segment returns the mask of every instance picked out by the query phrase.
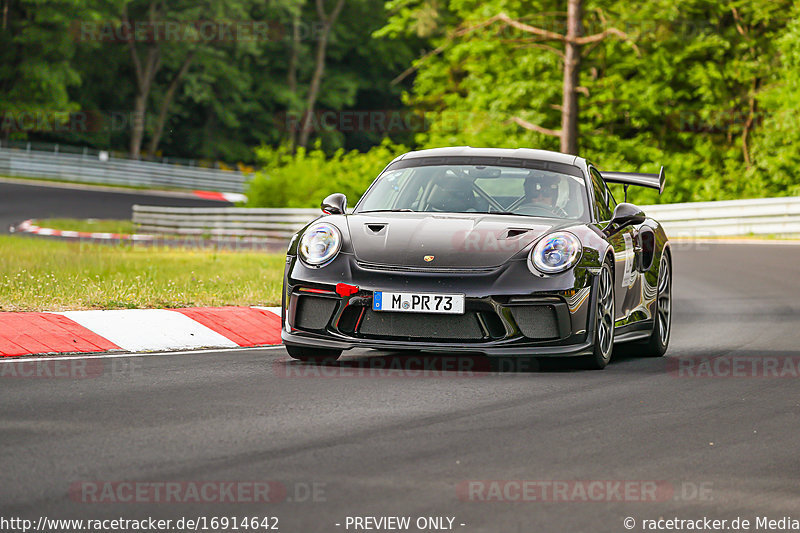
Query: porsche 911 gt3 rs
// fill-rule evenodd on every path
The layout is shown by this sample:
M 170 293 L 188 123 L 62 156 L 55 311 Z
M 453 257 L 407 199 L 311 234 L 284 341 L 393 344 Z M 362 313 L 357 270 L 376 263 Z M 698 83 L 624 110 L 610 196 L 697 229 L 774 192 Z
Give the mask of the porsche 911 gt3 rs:
M 590 367 L 601 369 L 610 361 L 615 343 L 638 343 L 642 355 L 661 356 L 666 352 L 670 339 L 672 270 L 670 245 L 662 226 L 630 202 L 617 202 L 607 184 L 615 183 L 630 185 L 664 189 L 664 168 L 657 174 L 604 172 L 582 157 L 540 150 L 457 147 L 416 151 L 399 156 L 383 170 L 349 214 L 343 194 L 331 194 L 322 203 L 323 214 L 292 237 L 286 259 L 282 299 L 282 339 L 290 356 L 307 362 L 337 358 L 343 350 L 359 347 L 389 350 L 414 350 L 510 357 L 582 356 Z

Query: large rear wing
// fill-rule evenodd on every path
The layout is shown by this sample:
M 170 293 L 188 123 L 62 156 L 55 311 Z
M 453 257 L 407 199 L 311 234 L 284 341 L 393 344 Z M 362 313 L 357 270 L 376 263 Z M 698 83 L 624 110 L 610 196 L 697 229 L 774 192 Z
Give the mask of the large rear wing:
M 657 189 L 659 194 L 663 193 L 665 181 L 665 173 L 664 168 L 662 165 L 658 174 L 646 173 L 610 172 L 601 172 L 602 177 L 606 182 L 624 184 L 627 191 L 627 186 L 632 185 L 647 187 Z

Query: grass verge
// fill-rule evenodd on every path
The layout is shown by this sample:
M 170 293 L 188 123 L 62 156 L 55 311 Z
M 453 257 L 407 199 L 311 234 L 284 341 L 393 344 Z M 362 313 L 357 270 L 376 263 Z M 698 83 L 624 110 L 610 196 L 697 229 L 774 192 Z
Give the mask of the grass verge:
M 131 221 L 125 220 L 93 219 L 78 219 L 53 218 L 49 219 L 43 219 L 33 220 L 33 224 L 43 228 L 47 228 L 59 230 L 68 230 L 82 232 L 115 233 L 120 234 L 130 234 L 135 233 L 135 226 Z
M 0 311 L 52 311 L 86 309 L 165 308 L 196 306 L 249 305 L 279 306 L 284 260 L 284 254 L 218 251 L 198 249 L 153 248 L 140 245 L 104 245 L 81 242 L 66 242 L 32 237 L 0 236 Z

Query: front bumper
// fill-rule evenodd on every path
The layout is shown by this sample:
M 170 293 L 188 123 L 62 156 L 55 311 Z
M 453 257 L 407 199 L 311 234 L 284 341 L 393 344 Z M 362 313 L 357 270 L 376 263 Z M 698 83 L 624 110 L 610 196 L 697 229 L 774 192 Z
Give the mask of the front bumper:
M 541 278 L 531 275 L 524 261 L 513 261 L 494 269 L 466 272 L 424 271 L 405 271 L 364 266 L 347 254 L 339 254 L 336 263 L 321 269 L 311 269 L 292 257 L 287 258 L 282 309 L 282 341 L 289 345 L 345 350 L 358 347 L 385 350 L 416 350 L 445 353 L 482 354 L 494 356 L 578 356 L 592 353 L 594 336 L 592 315 L 596 277 L 587 269 L 577 268 L 556 276 Z M 372 310 L 372 294 L 377 290 L 405 292 L 463 293 L 465 297 L 465 315 L 435 315 L 412 313 L 377 312 Z M 341 283 L 358 286 L 356 294 L 344 296 L 336 293 L 336 286 Z

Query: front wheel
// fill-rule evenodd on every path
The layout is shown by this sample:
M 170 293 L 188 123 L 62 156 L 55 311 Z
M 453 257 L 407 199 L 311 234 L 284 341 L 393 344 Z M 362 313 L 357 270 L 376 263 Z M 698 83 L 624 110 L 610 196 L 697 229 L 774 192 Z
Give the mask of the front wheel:
M 304 362 L 315 363 L 335 362 L 340 356 L 343 350 L 310 348 L 302 346 L 289 345 L 285 345 L 287 353 L 293 358 Z
M 583 358 L 586 368 L 599 370 L 605 368 L 609 362 L 613 351 L 615 326 L 614 311 L 614 284 L 612 271 L 608 262 L 604 262 L 598 277 L 598 288 L 595 300 L 595 339 L 593 353 Z

